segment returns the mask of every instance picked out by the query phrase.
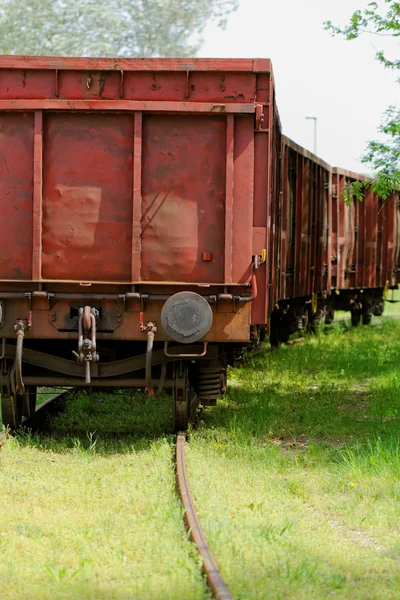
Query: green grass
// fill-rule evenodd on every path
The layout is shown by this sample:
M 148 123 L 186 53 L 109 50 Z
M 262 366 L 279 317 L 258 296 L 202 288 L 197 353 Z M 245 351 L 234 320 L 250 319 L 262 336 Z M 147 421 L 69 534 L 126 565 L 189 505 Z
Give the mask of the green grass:
M 120 393 L 116 395 L 86 392 L 72 397 L 64 415 L 53 418 L 50 434 L 18 434 L 9 440 L 0 453 L 0 594 L 2 599 L 153 599 L 209 598 L 199 560 L 183 526 L 182 511 L 176 492 L 173 462 L 173 436 L 165 435 L 170 427 L 171 411 L 169 398 L 148 399 L 140 394 Z
M 193 488 L 208 538 L 235 598 L 398 598 L 400 586 L 400 522 L 399 518 L 400 482 L 400 322 L 386 318 L 370 327 L 351 329 L 344 324 L 322 331 L 302 344 L 270 352 L 231 372 L 229 393 L 215 409 L 204 414 L 200 427 L 191 435 L 188 456 Z
M 400 581 L 400 372 L 400 319 L 374 319 L 371 326 L 352 329 L 346 320 L 324 329 L 299 344 L 263 354 L 230 372 L 230 390 L 215 408 L 204 410 L 198 428 L 190 433 L 187 451 L 192 487 L 207 537 L 235 599 L 270 598 L 399 598 Z M 10 438 L 0 453 L 0 593 L 2 598 L 54 599 L 209 598 L 199 560 L 184 530 L 173 470 L 174 436 L 170 434 L 171 410 L 169 397 L 148 398 L 137 392 L 102 393 L 72 394 L 66 412 L 52 419 L 50 432 L 19 434 Z

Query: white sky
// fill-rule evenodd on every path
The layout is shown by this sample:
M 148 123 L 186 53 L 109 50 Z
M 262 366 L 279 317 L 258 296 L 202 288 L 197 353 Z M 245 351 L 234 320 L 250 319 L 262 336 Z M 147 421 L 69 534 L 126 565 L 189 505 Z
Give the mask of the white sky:
M 385 69 L 374 59 L 376 49 L 389 48 L 391 56 L 399 59 L 400 49 L 390 38 L 365 36 L 349 42 L 340 37 L 333 37 L 323 29 L 323 21 L 330 20 L 337 25 L 346 25 L 353 11 L 365 7 L 370 0 L 241 0 L 239 10 L 230 16 L 226 30 L 222 31 L 214 25 L 209 25 L 204 34 L 204 43 L 199 55 L 205 57 L 260 57 L 272 59 L 277 92 L 277 100 L 284 133 L 309 150 L 313 150 L 313 122 L 305 119 L 306 115 L 316 116 L 318 120 L 318 133 L 317 154 L 330 164 L 358 172 L 366 172 L 367 167 L 359 161 L 368 140 L 375 139 L 383 111 L 391 104 L 400 102 L 400 86 L 396 81 L 395 73 Z

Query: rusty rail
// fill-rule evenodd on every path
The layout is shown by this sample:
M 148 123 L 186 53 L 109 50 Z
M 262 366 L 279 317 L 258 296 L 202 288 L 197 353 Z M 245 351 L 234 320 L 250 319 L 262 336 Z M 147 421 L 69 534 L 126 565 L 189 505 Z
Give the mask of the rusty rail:
M 185 458 L 185 444 L 186 438 L 183 432 L 177 433 L 176 456 L 176 466 L 178 486 L 182 502 L 185 512 L 185 519 L 191 538 L 203 560 L 203 568 L 207 578 L 208 583 L 214 597 L 218 600 L 234 600 L 228 589 L 220 573 L 215 560 L 208 546 L 204 533 L 202 529 L 196 512 L 190 487 Z

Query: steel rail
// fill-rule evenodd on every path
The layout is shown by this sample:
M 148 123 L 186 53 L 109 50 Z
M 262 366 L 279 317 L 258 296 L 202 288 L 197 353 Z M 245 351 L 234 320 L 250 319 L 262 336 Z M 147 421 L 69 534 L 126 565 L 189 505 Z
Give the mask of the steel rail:
M 210 550 L 196 512 L 190 487 L 185 458 L 185 444 L 186 438 L 183 432 L 177 433 L 176 454 L 176 462 L 177 480 L 180 494 L 185 513 L 185 519 L 191 538 L 203 560 L 203 568 L 207 578 L 209 586 L 214 596 L 217 600 L 234 600 L 228 589 L 220 573 L 215 560 Z

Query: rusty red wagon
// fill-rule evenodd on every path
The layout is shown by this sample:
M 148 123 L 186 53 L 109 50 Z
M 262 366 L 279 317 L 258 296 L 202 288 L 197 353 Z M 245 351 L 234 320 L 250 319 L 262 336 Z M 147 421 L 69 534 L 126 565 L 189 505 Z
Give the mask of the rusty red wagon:
M 265 59 L 73 59 L 32 57 L 0 57 L 0 385 L 3 423 L 15 428 L 35 409 L 37 386 L 113 387 L 171 391 L 174 429 L 185 429 L 198 404 L 213 404 L 226 388 L 226 368 L 250 346 L 261 342 L 269 328 L 271 344 L 278 344 L 299 328 L 315 327 L 322 318 L 331 319 L 334 308 L 350 309 L 365 321 L 382 311 L 384 288 L 397 286 L 399 275 L 400 222 L 397 192 L 384 204 L 370 190 L 364 203 L 345 206 L 341 194 L 345 185 L 360 176 L 333 168 L 282 135 L 277 111 L 271 62 Z
M 270 250 L 273 266 L 271 281 L 271 314 L 270 337 L 273 344 L 287 341 L 290 334 L 296 331 L 316 328 L 323 317 L 331 286 L 331 240 L 329 232 L 329 226 L 331 219 L 331 191 L 332 167 L 285 136 L 281 136 L 280 163 L 278 175 L 280 193 L 276 194 L 272 216 L 272 226 L 275 232 Z
M 225 389 L 227 363 L 240 353 L 244 345 L 263 336 L 269 310 L 267 293 L 270 275 L 266 260 L 271 238 L 270 219 L 276 158 L 273 154 L 274 135 L 278 136 L 273 77 L 270 60 L 76 59 L 29 57 L 0 57 L 0 352 L 3 422 L 15 428 L 33 410 L 37 386 L 126 387 L 172 390 L 175 429 L 185 428 L 195 403 L 212 403 Z
M 345 201 L 348 187 L 355 181 L 369 182 L 368 178 L 343 169 L 333 168 L 332 206 L 332 294 L 327 311 L 340 310 L 350 311 L 353 325 L 358 325 L 361 320 L 365 324 L 370 323 L 372 315 L 380 316 L 384 309 L 384 298 L 386 290 L 396 288 L 400 280 L 400 223 L 399 192 L 395 190 L 389 198 L 384 200 L 376 195 L 371 187 L 367 188 L 363 202 L 354 199 L 350 203 Z

